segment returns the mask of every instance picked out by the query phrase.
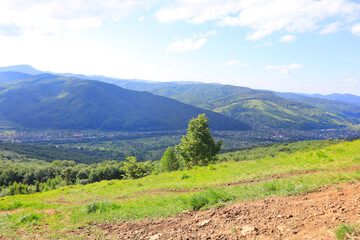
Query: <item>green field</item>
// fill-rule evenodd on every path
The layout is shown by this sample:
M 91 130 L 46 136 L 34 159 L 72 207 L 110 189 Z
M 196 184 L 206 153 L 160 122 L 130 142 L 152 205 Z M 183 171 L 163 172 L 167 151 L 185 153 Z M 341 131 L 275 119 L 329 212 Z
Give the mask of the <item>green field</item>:
M 81 227 L 89 228 L 88 222 L 119 221 L 129 219 L 162 218 L 178 214 L 185 210 L 195 210 L 221 206 L 235 202 L 246 201 L 273 196 L 282 196 L 293 195 L 313 191 L 322 186 L 345 182 L 360 181 L 360 139 L 352 142 L 328 141 L 287 144 L 264 148 L 255 149 L 223 154 L 219 156 L 220 163 L 204 167 L 196 167 L 191 170 L 179 171 L 148 176 L 137 180 L 116 180 L 106 181 L 85 185 L 73 185 L 50 191 L 26 195 L 7 196 L 0 198 L 0 234 L 9 237 L 20 238 L 25 233 L 34 237 L 40 234 L 45 238 L 66 238 L 66 233 Z

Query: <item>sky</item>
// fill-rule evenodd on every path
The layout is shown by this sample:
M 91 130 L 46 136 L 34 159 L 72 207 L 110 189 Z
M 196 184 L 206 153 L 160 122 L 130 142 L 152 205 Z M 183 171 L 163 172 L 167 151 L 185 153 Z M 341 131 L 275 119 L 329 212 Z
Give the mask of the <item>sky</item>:
M 139 79 L 157 81 L 195 81 L 227 84 L 286 92 L 317 93 L 327 94 L 336 92 L 360 95 L 360 0 L 110 0 L 0 0 L 0 66 L 28 64 L 40 70 L 62 73 L 69 72 L 78 74 L 97 75 L 127 79 Z

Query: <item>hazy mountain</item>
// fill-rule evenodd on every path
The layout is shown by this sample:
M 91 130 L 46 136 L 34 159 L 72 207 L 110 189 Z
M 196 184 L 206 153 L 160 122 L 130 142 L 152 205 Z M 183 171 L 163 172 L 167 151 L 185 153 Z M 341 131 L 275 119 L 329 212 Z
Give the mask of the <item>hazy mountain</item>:
M 138 131 L 171 130 L 178 130 L 186 128 L 189 120 L 201 113 L 205 113 L 209 117 L 212 130 L 244 130 L 250 128 L 247 124 L 216 113 L 191 106 L 169 98 L 154 95 L 148 92 L 141 92 L 129 90 L 99 81 L 84 80 L 47 74 L 41 74 L 24 81 L 9 83 L 1 85 L 5 90 L 0 91 L 0 118 L 11 121 L 27 128 L 46 129 L 92 129 Z M 2 75 L 7 73 L 0 73 Z
M 0 72 L 0 84 L 23 80 L 28 79 L 32 77 L 32 75 L 27 74 L 18 72 L 14 72 L 8 71 L 10 72 Z
M 23 65 L 16 65 L 12 66 L 0 67 L 0 72 L 16 72 L 28 74 L 32 75 L 36 75 L 44 73 L 44 72 L 41 71 L 36 69 L 29 65 L 25 65 L 25 64 Z
M 360 96 L 350 94 L 346 94 L 332 93 L 334 94 L 324 95 L 318 94 L 310 95 L 310 96 L 318 98 L 322 98 L 324 99 L 340 101 L 349 103 L 354 104 L 360 105 Z
M 36 69 L 29 65 L 13 65 L 15 66 L 0 67 L 0 72 L 15 72 L 29 74 L 31 75 L 48 74 L 63 76 L 69 77 L 73 77 L 86 80 L 96 80 L 104 82 L 113 84 L 127 89 L 139 91 L 149 91 L 154 88 L 162 87 L 167 86 L 174 86 L 180 84 L 180 85 L 187 84 L 195 84 L 200 82 L 183 81 L 173 82 L 160 82 L 152 81 L 137 79 L 123 79 L 108 77 L 100 75 L 90 75 L 67 73 L 56 73 L 48 71 L 41 71 Z

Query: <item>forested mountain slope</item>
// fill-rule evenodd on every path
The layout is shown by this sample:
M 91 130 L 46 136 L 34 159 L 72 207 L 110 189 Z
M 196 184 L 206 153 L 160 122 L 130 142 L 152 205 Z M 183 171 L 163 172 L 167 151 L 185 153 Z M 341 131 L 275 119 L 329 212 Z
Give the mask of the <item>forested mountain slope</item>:
M 214 111 L 245 122 L 254 125 L 264 125 L 274 128 L 281 128 L 300 129 L 304 130 L 326 128 L 333 128 L 346 126 L 351 123 L 343 116 L 334 114 L 316 106 L 291 100 L 278 96 L 271 92 L 251 89 L 249 88 L 226 85 L 202 84 L 195 84 L 193 85 L 183 85 L 155 88 L 151 90 L 152 93 L 165 96 L 199 107 Z
M 189 120 L 199 114 L 204 113 L 209 117 L 212 129 L 223 130 L 245 130 L 250 128 L 247 124 L 220 114 L 194 107 L 169 98 L 155 95 L 148 92 L 139 92 L 126 89 L 110 84 L 98 81 L 83 80 L 75 78 L 58 76 L 49 74 L 41 74 L 22 81 L 3 84 L 0 94 L 0 119 L 11 121 L 27 128 L 42 129 L 90 129 L 138 131 L 173 130 L 185 129 Z

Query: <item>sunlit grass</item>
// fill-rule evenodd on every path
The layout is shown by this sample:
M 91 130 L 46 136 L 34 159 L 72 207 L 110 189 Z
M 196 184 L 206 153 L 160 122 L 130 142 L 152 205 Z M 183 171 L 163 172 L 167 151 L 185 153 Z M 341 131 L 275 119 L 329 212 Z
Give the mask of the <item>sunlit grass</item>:
M 284 196 L 300 194 L 313 191 L 322 186 L 348 182 L 354 182 L 360 180 L 360 171 L 320 171 L 324 170 L 336 170 L 352 166 L 360 166 L 360 141 L 346 142 L 314 150 L 289 154 L 282 153 L 274 157 L 236 162 L 232 161 L 215 164 L 210 167 L 198 167 L 192 170 L 164 173 L 135 180 L 114 180 L 84 185 L 69 186 L 46 192 L 24 195 L 9 196 L 0 198 L 0 230 L 0 234 L 14 237 L 14 230 L 19 229 L 26 230 L 30 234 L 34 232 L 44 232 L 45 236 L 51 237 L 56 236 L 61 238 L 66 232 L 92 221 L 118 221 L 126 219 L 133 219 L 154 218 L 172 216 L 186 210 L 207 208 L 213 206 L 221 206 L 229 202 L 248 201 L 273 196 Z M 320 170 L 318 172 L 239 185 L 227 186 L 227 183 L 237 182 L 252 179 L 258 179 L 277 174 L 281 174 L 309 170 Z M 36 214 L 33 220 L 19 225 L 20 219 L 25 218 L 31 213 Z M 177 189 L 183 191 L 169 192 L 165 189 Z M 32 225 L 41 226 L 37 231 Z M 222 190 L 212 190 L 222 186 Z M 211 190 L 201 191 L 202 187 Z M 1 212 L 7 211 L 5 215 Z

